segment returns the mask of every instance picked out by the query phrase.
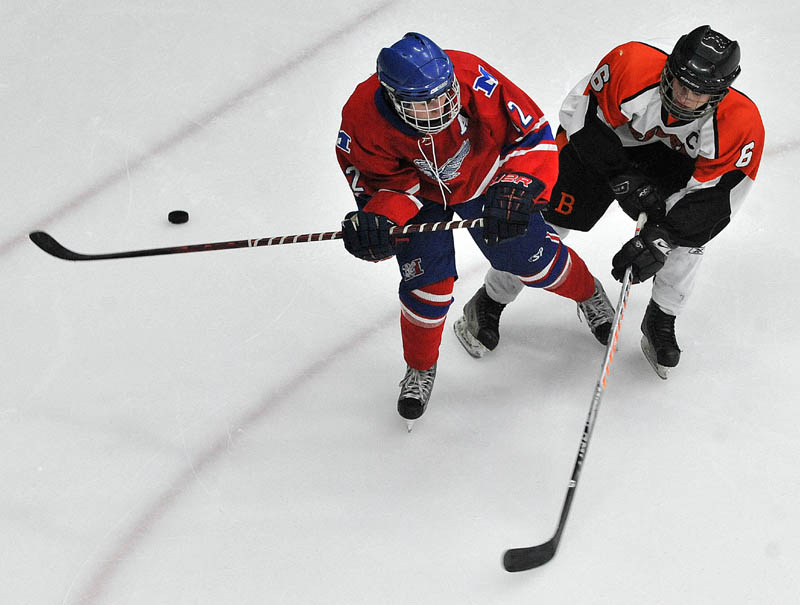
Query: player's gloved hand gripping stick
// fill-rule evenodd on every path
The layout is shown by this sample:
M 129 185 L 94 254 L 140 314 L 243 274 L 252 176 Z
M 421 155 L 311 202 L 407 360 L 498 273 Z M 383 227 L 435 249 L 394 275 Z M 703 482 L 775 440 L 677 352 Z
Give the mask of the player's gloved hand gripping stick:
M 390 229 L 395 225 L 388 218 L 382 215 L 359 210 L 347 213 L 342 223 L 342 236 L 346 250 L 355 256 L 364 260 L 377 262 L 392 257 L 395 253 Z
M 632 283 L 636 284 L 646 281 L 655 275 L 664 265 L 669 254 L 675 248 L 668 230 L 652 221 L 647 223 L 646 227 L 637 232 L 636 236 L 624 244 L 620 250 L 612 259 L 612 276 L 620 282 L 629 268 L 632 272 Z
M 626 214 L 635 220 L 641 212 L 645 212 L 651 223 L 660 221 L 666 214 L 665 202 L 657 187 L 644 175 L 636 172 L 619 174 L 609 180 L 609 184 L 620 206 Z
M 506 172 L 496 176 L 488 187 L 484 195 L 485 202 L 483 210 L 484 226 L 483 238 L 487 245 L 494 246 L 503 241 L 525 235 L 527 231 L 531 213 L 537 208 L 537 200 L 545 188 L 545 184 L 537 178 L 528 174 L 517 172 Z

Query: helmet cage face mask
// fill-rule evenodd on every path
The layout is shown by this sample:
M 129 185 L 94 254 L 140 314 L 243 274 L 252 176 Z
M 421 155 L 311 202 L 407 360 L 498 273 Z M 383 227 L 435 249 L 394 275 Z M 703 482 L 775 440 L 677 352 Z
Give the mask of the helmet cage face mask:
M 460 100 L 460 90 L 458 80 L 453 77 L 452 81 L 447 89 L 443 92 L 427 98 L 404 98 L 400 93 L 383 82 L 382 85 L 397 114 L 401 120 L 422 134 L 435 134 L 444 130 L 455 120 L 459 113 L 461 107 Z
M 675 77 L 671 70 L 668 61 L 663 70 L 661 76 L 659 89 L 662 105 L 672 116 L 680 120 L 692 121 L 702 117 L 710 113 L 715 109 L 728 93 L 727 87 L 723 91 L 712 92 L 708 92 L 700 90 L 685 80 L 679 79 L 678 83 L 699 94 L 710 94 L 709 100 L 699 107 L 692 109 L 681 106 L 673 99 L 673 84 Z
M 416 131 L 429 135 L 443 131 L 455 120 L 461 108 L 459 84 L 450 57 L 429 38 L 419 33 L 410 32 L 390 47 L 382 49 L 377 58 L 377 75 L 386 97 L 400 119 Z

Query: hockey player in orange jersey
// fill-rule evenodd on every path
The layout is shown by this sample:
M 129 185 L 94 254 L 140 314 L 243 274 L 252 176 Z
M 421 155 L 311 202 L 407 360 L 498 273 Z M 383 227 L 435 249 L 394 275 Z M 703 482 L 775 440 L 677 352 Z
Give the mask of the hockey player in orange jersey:
M 757 107 L 749 98 L 731 86 L 741 71 L 739 43 L 704 25 L 679 38 L 670 54 L 643 42 L 628 42 L 613 49 L 571 91 L 562 104 L 556 141 L 559 146 L 559 177 L 544 216 L 564 237 L 569 230 L 590 231 L 615 199 L 634 220 L 642 210 L 647 214 L 647 223 L 639 235 L 623 245 L 613 258 L 613 276 L 620 280 L 627 266 L 632 266 L 635 284 L 653 278 L 651 298 L 642 323 L 642 351 L 662 379 L 678 364 L 681 352 L 675 335 L 675 319 L 689 299 L 706 245 L 727 225 L 746 197 L 757 175 L 764 143 L 764 128 Z M 507 305 L 523 287 L 514 276 L 490 268 L 485 280 L 485 303 L 477 294 L 464 309 L 465 320 L 479 317 L 480 304 Z M 472 335 L 491 333 L 495 346 L 499 337 L 498 315 L 492 325 L 468 324 Z

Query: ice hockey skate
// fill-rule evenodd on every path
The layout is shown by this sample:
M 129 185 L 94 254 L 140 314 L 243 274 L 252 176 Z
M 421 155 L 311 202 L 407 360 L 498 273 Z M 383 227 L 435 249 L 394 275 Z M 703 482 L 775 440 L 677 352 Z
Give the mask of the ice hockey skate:
M 670 369 L 678 365 L 681 351 L 677 343 L 674 328 L 675 316 L 665 313 L 654 301 L 650 300 L 641 325 L 643 335 L 641 341 L 642 350 L 645 356 L 659 377 L 666 380 Z
M 454 324 L 454 330 L 458 339 L 467 352 L 473 357 L 478 358 L 495 349 L 499 341 L 499 317 L 506 305 L 496 302 L 489 297 L 483 285 L 466 304 L 463 310 L 463 315 Z
M 614 319 L 615 311 L 608 298 L 600 281 L 595 277 L 595 290 L 593 295 L 585 301 L 577 303 L 579 311 L 583 314 L 592 333 L 601 344 L 607 345 L 609 338 L 611 327 Z
M 406 374 L 399 384 L 401 390 L 397 405 L 398 413 L 407 421 L 407 431 L 411 432 L 414 422 L 424 413 L 431 395 L 436 373 L 436 363 L 429 370 L 421 371 L 407 366 Z

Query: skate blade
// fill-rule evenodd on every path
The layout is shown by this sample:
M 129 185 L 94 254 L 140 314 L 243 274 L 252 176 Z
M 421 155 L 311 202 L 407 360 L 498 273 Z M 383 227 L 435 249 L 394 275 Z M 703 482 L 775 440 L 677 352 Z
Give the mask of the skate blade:
M 405 410 L 408 412 L 412 412 L 407 415 L 402 412 L 398 401 L 398 413 L 403 420 L 404 420 L 406 424 L 407 432 L 410 433 L 416 421 L 420 419 L 425 412 L 426 406 L 423 407 L 421 411 L 417 415 L 416 412 L 418 410 Z
M 644 355 L 656 373 L 660 378 L 665 380 L 668 378 L 669 368 L 665 366 L 661 365 L 657 362 L 657 356 L 649 341 L 645 335 L 643 335 L 641 341 L 641 347 Z
M 469 355 L 475 358 L 480 358 L 490 351 L 467 330 L 467 319 L 463 316 L 453 324 L 455 334 L 457 338 Z

